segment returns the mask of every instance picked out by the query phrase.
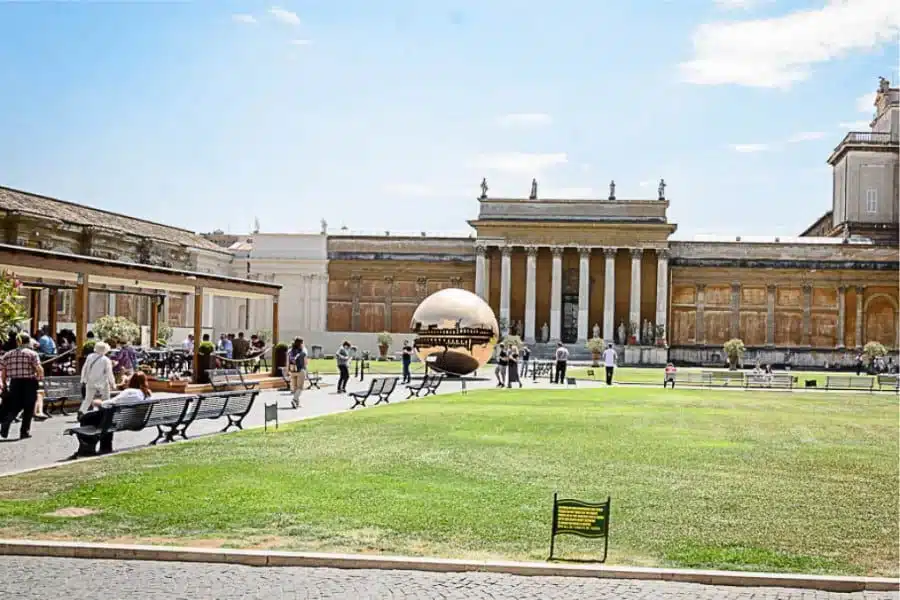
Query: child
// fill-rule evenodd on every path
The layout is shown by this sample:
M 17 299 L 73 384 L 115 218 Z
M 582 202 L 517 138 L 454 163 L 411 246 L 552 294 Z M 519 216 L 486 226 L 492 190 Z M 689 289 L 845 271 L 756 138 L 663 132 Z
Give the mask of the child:
M 672 362 L 668 362 L 665 368 L 664 390 L 670 382 L 673 390 L 676 383 L 675 382 L 676 369 Z

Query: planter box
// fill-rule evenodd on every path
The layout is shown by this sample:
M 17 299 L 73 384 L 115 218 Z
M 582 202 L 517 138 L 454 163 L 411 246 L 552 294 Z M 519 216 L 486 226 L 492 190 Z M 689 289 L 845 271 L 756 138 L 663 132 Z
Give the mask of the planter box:
M 148 381 L 148 385 L 151 391 L 158 392 L 180 393 L 184 393 L 189 382 L 184 380 L 176 381 L 150 379 Z

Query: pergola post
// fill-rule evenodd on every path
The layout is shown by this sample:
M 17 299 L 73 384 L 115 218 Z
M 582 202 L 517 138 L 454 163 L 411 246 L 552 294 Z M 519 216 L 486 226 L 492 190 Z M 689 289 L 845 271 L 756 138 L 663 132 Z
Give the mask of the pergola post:
M 39 328 L 40 316 L 40 300 L 41 288 L 32 288 L 30 291 L 30 313 L 31 325 L 29 334 L 33 334 L 37 332 Z
M 272 338 L 271 342 L 272 346 L 271 354 L 272 360 L 272 371 L 271 375 L 274 377 L 280 375 L 279 367 L 286 366 L 276 364 L 276 358 L 278 354 L 275 349 L 275 345 L 278 343 L 279 335 L 279 297 L 277 294 L 272 296 L 272 300 L 273 304 L 272 309 Z
M 150 347 L 155 349 L 158 339 L 160 306 L 159 297 L 155 295 L 151 297 L 150 316 Z
M 199 349 L 202 337 L 202 325 L 204 297 L 204 291 L 202 287 L 196 286 L 194 293 L 194 312 L 193 329 L 194 341 L 193 352 L 192 383 L 199 383 L 199 367 L 200 363 L 199 356 Z
M 55 288 L 49 288 L 48 311 L 48 324 L 51 336 L 55 339 L 57 335 L 58 313 L 57 303 L 58 295 L 58 290 Z
M 74 310 L 76 343 L 77 347 L 76 352 L 76 356 L 79 362 L 83 355 L 83 346 L 86 341 L 89 312 L 89 278 L 87 274 L 83 273 L 78 273 L 75 291 L 75 305 Z

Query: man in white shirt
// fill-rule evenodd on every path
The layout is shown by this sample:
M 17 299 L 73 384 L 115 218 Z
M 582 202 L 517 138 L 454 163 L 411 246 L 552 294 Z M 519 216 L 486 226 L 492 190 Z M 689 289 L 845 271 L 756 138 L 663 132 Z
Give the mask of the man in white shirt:
M 189 354 L 193 354 L 194 350 L 194 338 L 193 334 L 189 334 L 186 338 L 182 343 L 182 347 L 185 352 Z
M 567 362 L 569 355 L 568 349 L 560 342 L 558 342 L 558 346 L 555 353 L 556 364 L 555 383 L 562 384 L 565 382 L 565 378 L 567 367 Z
M 614 370 L 617 360 L 617 355 L 612 344 L 609 344 L 606 350 L 604 351 L 602 356 L 605 368 L 606 376 L 606 382 L 608 386 L 612 385 Z

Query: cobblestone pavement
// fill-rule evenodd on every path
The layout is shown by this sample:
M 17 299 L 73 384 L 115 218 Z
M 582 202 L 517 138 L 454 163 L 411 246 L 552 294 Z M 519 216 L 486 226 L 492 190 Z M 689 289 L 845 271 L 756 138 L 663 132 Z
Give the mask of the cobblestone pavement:
M 405 571 L 351 570 L 288 567 L 272 568 L 190 563 L 123 561 L 1 556 L 0 561 L 0 597 L 33 600 L 64 597 L 72 600 L 100 598 L 139 598 L 149 600 L 203 599 L 232 600 L 284 598 L 334 600 L 340 599 L 443 600 L 560 600 L 643 600 L 647 599 L 686 600 L 897 600 L 897 593 L 865 592 L 846 594 L 779 588 L 749 588 L 649 581 L 551 577 L 528 577 L 481 573 L 436 573 Z
M 63 430 L 78 425 L 74 415 L 66 416 L 56 415 L 46 421 L 33 423 L 31 439 L 18 440 L 18 424 L 13 424 L 9 439 L 0 441 L 0 475 L 20 470 L 50 465 L 64 460 L 73 454 L 78 444 L 74 437 L 63 435 Z M 277 402 L 281 408 L 279 418 L 281 423 L 346 411 L 352 403 L 351 399 L 334 393 L 337 376 L 325 375 L 323 379 L 323 389 L 305 391 L 301 397 L 302 408 L 295 410 L 290 407 L 290 394 L 279 390 L 263 390 L 243 423 L 245 428 L 263 426 L 264 405 Z M 118 450 L 147 446 L 156 436 L 156 429 L 151 431 L 133 432 L 122 432 L 115 435 L 114 448 Z M 217 433 L 227 424 L 227 419 L 197 421 L 190 427 L 189 436 L 194 437 Z M 495 387 L 493 381 L 487 378 L 491 373 L 484 369 L 482 380 L 467 380 L 467 388 L 471 390 Z M 455 393 L 460 391 L 460 382 L 447 380 L 438 390 L 439 394 Z M 349 391 L 368 388 L 370 375 L 364 381 L 350 380 Z M 405 388 L 398 387 L 391 399 L 392 403 L 403 401 L 407 394 Z M 542 381 L 537 383 L 525 382 L 526 388 L 554 388 L 548 382 Z M 598 387 L 600 383 L 584 382 L 580 387 Z

